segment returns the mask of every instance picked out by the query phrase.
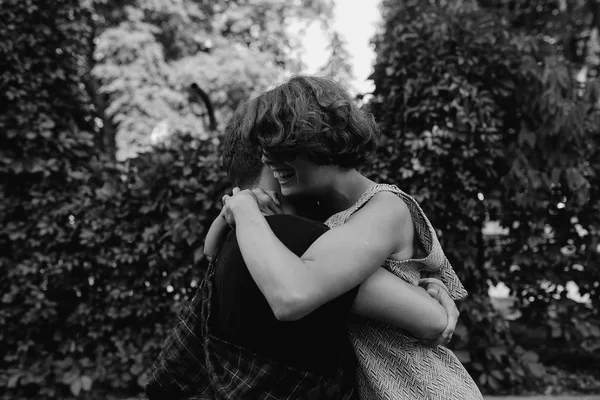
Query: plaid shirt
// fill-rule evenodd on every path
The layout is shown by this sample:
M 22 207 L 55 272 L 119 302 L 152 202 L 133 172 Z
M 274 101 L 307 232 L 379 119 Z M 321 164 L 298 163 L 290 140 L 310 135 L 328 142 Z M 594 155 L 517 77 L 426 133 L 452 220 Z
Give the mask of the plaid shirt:
M 211 334 L 208 322 L 210 317 L 215 261 L 209 267 L 205 277 L 192 301 L 184 306 L 179 316 L 179 321 L 166 340 L 164 347 L 154 364 L 152 375 L 146 387 L 146 393 L 150 400 L 165 399 L 169 400 L 186 399 L 208 400 L 219 399 L 356 399 L 356 390 L 345 383 L 342 370 L 334 377 L 325 377 L 286 366 L 228 342 L 222 340 Z

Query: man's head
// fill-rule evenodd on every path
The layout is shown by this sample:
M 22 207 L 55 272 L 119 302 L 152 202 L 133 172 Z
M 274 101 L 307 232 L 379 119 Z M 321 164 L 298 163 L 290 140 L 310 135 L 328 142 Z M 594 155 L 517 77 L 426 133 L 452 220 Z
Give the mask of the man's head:
M 226 127 L 223 137 L 223 150 L 222 161 L 224 166 L 233 185 L 242 189 L 246 189 L 253 188 L 258 186 L 267 189 L 279 191 L 279 186 L 270 169 L 263 164 L 261 159 L 262 153 L 258 145 L 248 140 L 241 134 L 240 129 L 241 123 L 248 109 L 248 103 L 243 103 L 236 111 Z
M 259 145 L 266 156 L 271 160 L 289 161 L 301 158 L 319 165 L 334 165 L 346 168 L 355 168 L 362 164 L 375 149 L 379 128 L 371 115 L 360 110 L 345 89 L 338 83 L 328 78 L 305 76 L 295 76 L 285 83 L 257 97 L 249 102 L 240 128 L 244 136 Z

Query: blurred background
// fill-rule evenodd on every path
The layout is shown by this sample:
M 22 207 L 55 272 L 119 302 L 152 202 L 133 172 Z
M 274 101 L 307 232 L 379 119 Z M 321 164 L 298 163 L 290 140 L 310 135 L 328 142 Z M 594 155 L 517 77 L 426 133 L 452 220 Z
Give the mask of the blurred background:
M 182 303 L 194 295 L 207 263 L 202 253 L 203 236 L 220 209 L 220 198 L 230 187 L 220 162 L 220 134 L 237 105 L 297 73 L 329 75 L 345 85 L 361 106 L 374 113 L 384 133 L 376 160 L 364 170 L 375 180 L 396 184 L 419 201 L 439 233 L 444 248 L 471 296 L 460 303 L 461 319 L 451 346 L 485 394 L 600 394 L 600 56 L 600 0 L 391 0 L 354 2 L 338 0 L 54 0 L 1 0 L 0 5 L 0 218 L 0 398 L 102 399 L 140 396 L 153 363 Z

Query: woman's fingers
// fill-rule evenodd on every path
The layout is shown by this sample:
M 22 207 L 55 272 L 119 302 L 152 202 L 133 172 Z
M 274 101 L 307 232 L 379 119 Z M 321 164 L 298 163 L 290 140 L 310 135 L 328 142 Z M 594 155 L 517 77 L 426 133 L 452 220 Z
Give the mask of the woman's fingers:
M 258 188 L 251 191 L 256 196 L 258 204 L 262 211 L 271 214 L 281 214 L 282 212 L 280 205 L 281 204 L 277 193 L 273 191 Z
M 242 191 L 239 187 L 235 187 L 234 189 L 233 187 L 232 193 L 231 195 L 225 194 L 222 198 L 222 204 L 225 205 L 227 200 L 228 200 L 232 197 L 238 194 Z
M 242 190 L 238 187 L 237 187 L 232 190 L 232 195 L 225 195 L 221 198 L 224 209 L 232 198 L 242 195 L 251 195 L 256 201 L 263 213 L 267 215 L 274 215 L 283 213 L 281 206 L 280 193 L 271 190 L 267 190 L 259 188 Z
M 438 285 L 434 284 L 429 284 L 435 287 L 428 289 L 428 293 L 438 301 L 446 311 L 448 320 L 446 328 L 440 336 L 439 340 L 442 344 L 446 344 L 450 342 L 458 321 L 459 312 L 454 302 L 449 295 L 447 291 Z
M 280 195 L 278 192 L 271 190 L 264 190 L 264 192 L 268 194 L 276 205 L 279 206 L 281 206 Z
M 428 342 L 432 345 L 447 345 L 451 340 L 460 314 L 446 287 L 440 280 L 432 278 L 425 278 L 420 280 L 419 285 L 424 287 L 430 296 L 440 303 L 441 306 L 445 309 L 447 316 L 447 324 L 445 330 L 436 338 Z
M 233 227 L 235 226 L 235 219 L 233 214 L 230 208 L 226 203 L 221 211 L 221 215 L 230 226 Z
M 234 202 L 247 201 L 248 199 L 243 198 L 246 197 L 253 199 L 250 201 L 256 201 L 258 204 L 258 200 L 253 192 L 249 190 L 242 190 L 237 187 L 232 190 L 232 195 L 224 195 L 222 198 L 223 207 L 221 211 L 222 216 L 230 226 L 235 227 L 235 219 L 233 211 L 231 210 L 231 206 Z

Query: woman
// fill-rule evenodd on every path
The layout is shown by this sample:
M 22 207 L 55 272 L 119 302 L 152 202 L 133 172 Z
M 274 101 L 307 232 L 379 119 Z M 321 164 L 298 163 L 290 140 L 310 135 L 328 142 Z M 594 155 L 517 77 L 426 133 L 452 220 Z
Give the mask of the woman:
M 425 272 L 439 273 L 454 299 L 465 297 L 466 293 L 443 253 L 431 224 L 413 199 L 394 186 L 377 184 L 359 173 L 355 168 L 361 165 L 375 148 L 378 129 L 372 117 L 360 111 L 353 103 L 349 95 L 336 83 L 328 79 L 312 77 L 294 77 L 288 82 L 260 96 L 249 103 L 244 131 L 249 138 L 258 141 L 265 155 L 264 161 L 272 170 L 285 196 L 310 196 L 318 199 L 322 210 L 329 215 L 326 224 L 333 228 L 322 236 L 300 257 L 289 251 L 273 234 L 260 211 L 259 204 L 267 198 L 260 190 L 238 192 L 226 203 L 225 212 L 228 222 L 235 223 L 238 243 L 251 275 L 268 301 L 275 314 L 291 320 L 300 318 L 332 299 L 361 283 L 382 267 L 414 285 Z M 481 395 L 474 382 L 451 351 L 442 347 L 427 347 L 392 325 L 365 318 L 354 317 L 349 324 L 349 334 L 359 362 L 357 373 L 359 392 L 362 399 L 482 399 Z

